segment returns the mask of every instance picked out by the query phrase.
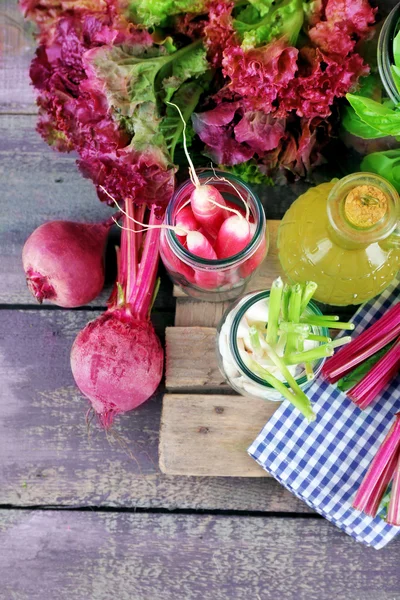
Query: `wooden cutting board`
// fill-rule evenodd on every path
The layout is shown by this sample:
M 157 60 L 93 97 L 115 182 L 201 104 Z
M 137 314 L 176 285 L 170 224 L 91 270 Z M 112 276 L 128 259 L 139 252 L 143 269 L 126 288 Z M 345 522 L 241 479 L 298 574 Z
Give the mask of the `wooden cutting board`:
M 160 430 L 159 459 L 161 472 L 173 475 L 264 477 L 268 475 L 247 454 L 246 450 L 280 403 L 238 396 L 225 382 L 218 368 L 215 350 L 216 327 L 230 302 L 224 303 L 202 302 L 189 298 L 175 287 L 174 292 L 177 298 L 176 307 L 175 326 L 166 329 L 166 386 L 168 393 L 164 396 Z M 276 242 L 279 221 L 269 221 L 270 250 L 258 273 L 249 285 L 248 290 L 269 289 L 272 282 L 280 273 Z

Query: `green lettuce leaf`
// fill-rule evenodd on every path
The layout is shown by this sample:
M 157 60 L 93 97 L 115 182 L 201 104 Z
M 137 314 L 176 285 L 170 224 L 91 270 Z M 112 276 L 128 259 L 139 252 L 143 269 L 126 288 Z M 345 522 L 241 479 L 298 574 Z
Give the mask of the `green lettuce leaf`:
M 361 163 L 361 171 L 372 172 L 382 176 L 390 182 L 395 187 L 398 192 L 400 192 L 400 149 L 393 149 L 395 150 L 390 150 L 372 153 L 366 156 Z
M 381 138 L 382 134 L 379 130 L 375 129 L 363 121 L 357 114 L 351 106 L 345 106 L 342 111 L 342 115 L 341 122 L 342 127 L 351 134 L 364 139 L 372 139 Z
M 146 27 L 149 27 L 160 24 L 171 16 L 186 12 L 195 13 L 199 13 L 206 12 L 207 0 L 130 0 L 129 5 L 129 14 L 133 21 Z
M 172 102 L 178 106 L 186 123 L 190 122 L 190 118 L 197 105 L 201 95 L 207 86 L 207 80 L 205 78 L 195 81 L 187 82 L 180 86 L 179 90 L 172 96 Z M 174 106 L 167 105 L 166 113 L 160 125 L 160 130 L 162 133 L 172 160 L 174 160 L 174 156 L 176 145 L 182 141 L 183 123 L 177 110 Z M 187 128 L 186 133 L 187 142 L 190 141 L 191 135 Z M 192 134 L 195 132 L 191 129 Z
M 289 45 L 295 45 L 299 34 L 303 24 L 304 17 L 302 0 L 249 0 L 251 3 L 243 8 L 239 7 L 236 11 L 235 17 L 233 20 L 233 26 L 238 35 L 244 49 L 248 49 L 267 44 L 271 41 L 278 38 L 285 37 Z
M 166 48 L 162 47 L 140 55 L 135 55 L 135 48 L 102 46 L 88 53 L 87 59 L 105 91 L 110 106 L 118 116 L 131 117 L 140 103 L 153 102 L 161 113 L 161 105 L 165 100 L 169 100 L 176 90 L 187 80 L 205 73 L 209 66 L 206 59 L 206 52 L 199 40 L 189 45 L 167 55 Z
M 219 167 L 223 170 L 227 171 L 235 175 L 247 183 L 252 184 L 261 184 L 270 186 L 274 185 L 273 180 L 269 177 L 264 174 L 260 171 L 259 166 L 254 160 L 250 160 L 245 162 L 234 165 L 230 167 L 220 165 Z

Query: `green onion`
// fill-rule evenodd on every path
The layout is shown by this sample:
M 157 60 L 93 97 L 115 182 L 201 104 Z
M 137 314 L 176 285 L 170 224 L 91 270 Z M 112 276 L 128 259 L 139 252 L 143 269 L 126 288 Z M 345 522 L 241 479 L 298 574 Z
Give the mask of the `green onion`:
M 271 288 L 269 300 L 268 317 L 268 323 L 266 340 L 268 344 L 273 344 L 274 346 L 277 342 L 278 336 L 278 325 L 280 313 L 282 295 L 283 291 L 283 284 L 282 280 L 279 276 L 277 279 L 273 281 Z
M 332 356 L 334 352 L 334 349 L 331 344 L 325 344 L 312 349 L 301 352 L 295 353 L 291 353 L 285 356 L 285 361 L 286 365 L 296 365 L 305 362 L 313 362 L 327 356 Z
M 292 289 L 289 301 L 288 313 L 289 321 L 293 323 L 299 323 L 300 317 L 300 312 L 302 293 L 302 289 L 300 284 L 295 284 Z M 289 333 L 286 347 L 285 354 L 290 353 L 296 350 L 297 346 L 298 338 L 298 334 L 293 333 Z
M 349 322 L 329 321 L 319 316 L 307 316 L 301 318 L 301 322 L 308 324 L 312 326 L 319 326 L 328 328 L 333 329 L 343 329 L 354 330 L 354 324 Z
M 308 281 L 310 282 L 306 282 L 302 295 L 301 305 L 300 310 L 300 314 L 302 314 L 306 308 L 317 288 L 318 287 L 316 283 L 312 281 Z
M 336 348 L 344 345 L 350 342 L 352 338 L 350 337 L 352 336 L 344 336 L 343 338 L 337 339 L 336 339 L 329 344 L 334 348 Z
M 290 286 L 286 283 L 284 286 L 283 290 L 282 301 L 282 317 L 284 321 L 288 321 L 288 312 L 289 302 L 291 291 L 291 290 Z
M 309 334 L 306 338 L 306 340 L 312 341 L 316 341 L 324 343 L 328 343 L 332 342 L 332 338 L 327 336 L 314 334 Z
M 316 416 L 312 409 L 310 401 L 301 389 L 299 388 L 300 392 L 290 391 L 281 381 L 271 374 L 252 359 L 250 358 L 246 361 L 247 365 L 253 372 L 279 392 L 282 396 L 291 402 L 307 419 L 310 423 L 315 420 Z
M 260 342 L 259 333 L 255 326 L 251 326 L 249 329 L 249 333 L 250 341 L 252 348 L 256 355 L 257 354 L 261 354 L 262 350 Z
M 283 332 L 290 333 L 294 333 L 298 334 L 305 335 L 309 334 L 310 332 L 311 327 L 309 325 L 301 323 L 295 323 L 283 321 L 279 324 L 279 329 Z
M 312 381 L 314 379 L 315 375 L 313 370 L 312 365 L 310 362 L 306 362 L 305 365 L 305 370 L 307 378 L 308 381 Z

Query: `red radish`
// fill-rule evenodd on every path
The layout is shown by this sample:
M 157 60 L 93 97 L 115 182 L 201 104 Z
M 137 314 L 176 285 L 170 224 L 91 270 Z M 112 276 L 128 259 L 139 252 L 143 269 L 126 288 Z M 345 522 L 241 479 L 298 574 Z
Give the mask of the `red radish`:
M 108 232 L 114 220 L 110 219 L 102 223 L 90 224 L 62 221 L 54 221 L 43 224 L 32 233 L 24 245 L 22 259 L 28 285 L 33 295 L 40 303 L 46 299 L 59 306 L 69 308 L 85 305 L 97 297 L 103 288 L 104 282 L 104 253 Z
M 115 415 L 136 408 L 148 399 L 156 390 L 161 380 L 163 369 L 163 350 L 149 319 L 157 277 L 160 230 L 155 213 L 156 207 L 152 206 L 147 230 L 142 249 L 138 248 L 131 225 L 136 210 L 136 221 L 139 221 L 140 207 L 135 209 L 132 201 L 127 199 L 121 242 L 117 294 L 112 294 L 112 303 L 106 313 L 89 323 L 76 337 L 71 353 L 71 366 L 74 378 L 80 390 L 89 399 L 103 426 L 107 428 L 111 425 Z
M 225 259 L 240 253 L 250 243 L 252 236 L 249 223 L 243 216 L 233 215 L 225 220 L 222 224 L 219 230 L 214 248 L 219 259 Z
M 264 235 L 261 240 L 259 246 L 255 252 L 240 266 L 240 274 L 244 279 L 250 276 L 260 265 L 263 261 L 267 253 L 268 248 L 267 237 L 268 236 Z M 250 222 L 250 227 L 251 235 L 254 237 L 256 229 L 256 225 Z
M 226 206 L 225 201 L 221 194 L 214 186 L 207 184 L 202 186 L 194 170 L 193 169 L 192 174 L 195 184 L 195 188 L 192 193 L 190 198 L 192 211 L 196 219 L 212 236 L 216 236 L 223 222 L 227 217 L 229 213 L 223 208 Z
M 217 260 L 218 258 L 212 246 L 208 240 L 203 234 L 198 231 L 188 232 L 186 239 L 188 250 L 193 254 L 201 258 L 211 260 Z
M 171 249 L 168 243 L 167 238 L 164 232 L 161 235 L 160 250 L 161 256 L 166 266 L 172 273 L 176 273 L 183 276 L 189 282 L 194 282 L 194 270 L 188 265 L 178 258 Z M 179 236 L 183 237 L 185 248 L 186 246 L 186 236 Z
M 190 206 L 185 206 L 176 214 L 175 223 L 176 226 L 181 226 L 184 230 L 191 231 L 196 231 L 200 229 L 200 225 L 195 218 L 192 210 Z M 186 235 L 183 236 L 177 235 L 178 240 L 183 245 L 186 239 Z
M 213 248 L 216 240 L 216 237 L 211 235 L 205 228 L 201 227 L 200 228 L 198 231 L 204 235 Z
M 218 259 L 216 254 L 210 243 L 204 235 L 199 232 L 190 232 L 187 236 L 187 242 L 188 250 L 193 254 L 201 258 L 213 261 Z M 223 273 L 214 270 L 197 268 L 195 271 L 195 283 L 200 287 L 207 289 L 214 289 L 220 286 L 223 280 Z

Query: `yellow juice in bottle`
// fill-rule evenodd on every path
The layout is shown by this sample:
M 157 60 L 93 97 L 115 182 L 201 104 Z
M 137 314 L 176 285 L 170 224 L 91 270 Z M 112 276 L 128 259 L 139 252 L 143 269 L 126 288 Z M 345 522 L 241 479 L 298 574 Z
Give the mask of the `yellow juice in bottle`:
M 400 263 L 399 198 L 395 189 L 385 180 L 377 175 L 366 173 L 356 173 L 335 182 L 325 183 L 310 189 L 296 200 L 286 213 L 280 225 L 278 236 L 278 247 L 281 266 L 289 278 L 295 282 L 315 281 L 319 286 L 314 296 L 320 302 L 335 305 L 359 304 L 381 293 L 398 273 Z

